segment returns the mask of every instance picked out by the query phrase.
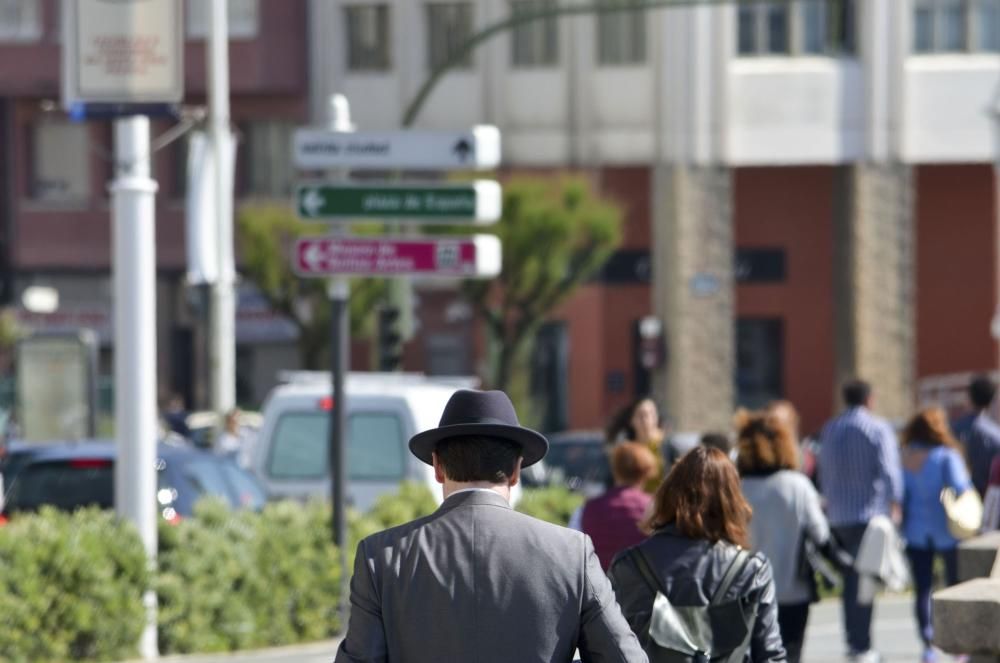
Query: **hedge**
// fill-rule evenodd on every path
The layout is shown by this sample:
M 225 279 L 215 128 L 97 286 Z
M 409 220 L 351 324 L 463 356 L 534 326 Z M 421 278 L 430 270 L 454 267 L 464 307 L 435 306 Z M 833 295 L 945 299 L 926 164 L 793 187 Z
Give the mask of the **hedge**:
M 145 552 L 138 537 L 130 526 L 116 520 L 113 514 L 91 509 L 70 514 L 44 509 L 36 515 L 19 518 L 0 528 L 0 660 L 18 662 L 121 659 L 133 655 L 145 621 L 141 595 L 150 582 Z
M 67 514 L 50 509 L 19 517 L 0 529 L 0 661 L 12 663 L 77 660 L 119 660 L 134 656 L 145 618 L 141 597 L 145 587 L 157 590 L 160 653 L 219 652 L 317 640 L 335 636 L 341 629 L 337 613 L 340 573 L 337 552 L 330 539 L 330 505 L 319 503 L 280 502 L 268 504 L 261 513 L 231 511 L 222 503 L 207 499 L 196 506 L 196 516 L 174 525 L 160 523 L 158 570 L 150 574 L 141 544 L 133 528 L 110 513 L 89 509 Z M 437 504 L 426 487 L 410 484 L 383 498 L 366 514 L 349 513 L 351 558 L 358 538 L 433 512 Z M 581 500 L 564 489 L 526 490 L 517 509 L 549 521 L 565 523 Z

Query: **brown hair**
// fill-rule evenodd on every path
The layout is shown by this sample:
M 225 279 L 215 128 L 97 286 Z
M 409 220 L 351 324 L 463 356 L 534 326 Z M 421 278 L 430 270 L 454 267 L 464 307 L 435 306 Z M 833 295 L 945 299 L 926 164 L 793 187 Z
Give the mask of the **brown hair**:
M 946 446 L 959 450 L 960 448 L 950 429 L 945 411 L 939 407 L 931 407 L 923 410 L 916 414 L 907 425 L 902 436 L 904 446 L 917 442 L 933 446 Z
M 633 486 L 641 484 L 656 475 L 658 468 L 657 460 L 652 452 L 646 447 L 640 444 L 632 442 L 618 444 L 611 452 L 610 463 L 612 475 L 618 485 Z
M 642 524 L 648 533 L 673 523 L 682 535 L 695 539 L 705 539 L 714 543 L 721 540 L 744 547 L 748 546 L 748 525 L 753 511 L 742 493 L 736 469 L 724 453 L 716 449 L 698 446 L 683 456 L 675 465 L 654 496 L 652 515 Z
M 741 475 L 766 474 L 783 469 L 796 470 L 799 466 L 798 450 L 793 433 L 785 422 L 778 417 L 761 412 L 743 412 L 737 414 L 736 423 L 738 430 L 737 455 L 736 465 Z

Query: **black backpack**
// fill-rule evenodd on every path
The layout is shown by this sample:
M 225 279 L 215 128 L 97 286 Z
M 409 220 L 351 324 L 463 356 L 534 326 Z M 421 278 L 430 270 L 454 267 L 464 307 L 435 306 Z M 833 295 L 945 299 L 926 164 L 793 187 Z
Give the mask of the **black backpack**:
M 750 647 L 753 624 L 756 618 L 757 605 L 744 597 L 723 602 L 723 598 L 750 559 L 749 552 L 739 548 L 728 568 L 720 584 L 707 606 L 675 606 L 671 604 L 641 549 L 636 547 L 629 550 L 628 555 L 633 561 L 646 583 L 655 593 L 650 619 L 640 634 L 640 639 L 651 663 L 739 663 L 745 659 Z

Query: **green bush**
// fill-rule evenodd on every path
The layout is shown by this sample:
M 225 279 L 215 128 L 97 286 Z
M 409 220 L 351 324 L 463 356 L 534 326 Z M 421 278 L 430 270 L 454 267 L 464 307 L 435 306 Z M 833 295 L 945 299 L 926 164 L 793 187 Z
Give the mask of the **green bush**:
M 18 518 L 0 529 L 0 660 L 15 662 L 26 661 L 103 660 L 124 658 L 133 655 L 146 619 L 141 596 L 150 581 L 145 552 L 132 526 L 118 521 L 112 514 L 90 509 L 67 514 L 44 508 L 39 514 Z
M 321 639 L 335 634 L 340 626 L 336 614 L 340 572 L 337 555 L 330 537 L 330 507 L 317 503 L 280 502 L 268 505 L 262 513 L 231 513 L 223 503 L 207 500 L 198 504 L 195 518 L 182 521 L 178 526 L 162 525 L 158 575 L 156 585 L 160 606 L 158 621 L 161 653 L 216 652 Z
M 581 494 L 572 492 L 567 488 L 560 486 L 553 486 L 544 488 L 532 489 L 525 489 L 519 502 L 516 507 L 517 511 L 551 523 L 566 526 L 575 510 L 583 504 L 584 498 Z
M 0 662 L 122 659 L 134 656 L 145 619 L 141 596 L 149 586 L 158 592 L 159 645 L 161 653 L 220 652 L 330 638 L 341 630 L 338 613 L 340 561 L 330 533 L 331 510 L 328 504 L 289 502 L 269 503 L 261 513 L 233 512 L 222 502 L 206 499 L 196 506 L 196 515 L 175 525 L 160 522 L 158 572 L 150 575 L 140 541 L 131 526 L 117 520 L 113 513 L 85 510 L 69 515 L 46 509 L 36 515 L 22 515 L 0 529 Z M 437 508 L 436 500 L 425 486 L 404 483 L 398 493 L 380 498 L 368 513 L 349 513 L 349 558 L 353 556 L 357 541 L 366 535 L 427 515 Z M 561 488 L 526 490 L 517 510 L 563 525 L 583 498 Z

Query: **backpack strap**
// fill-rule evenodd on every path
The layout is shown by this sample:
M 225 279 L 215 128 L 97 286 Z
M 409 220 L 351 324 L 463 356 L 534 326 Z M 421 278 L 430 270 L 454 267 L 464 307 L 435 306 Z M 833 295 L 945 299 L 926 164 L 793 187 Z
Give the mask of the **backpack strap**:
M 729 566 L 721 582 L 713 596 L 709 604 L 713 606 L 721 603 L 723 598 L 730 588 L 737 577 L 743 570 L 746 566 L 750 557 L 749 553 L 741 548 L 737 548 L 737 552 Z
M 666 594 L 662 590 L 658 580 L 652 570 L 645 555 L 639 547 L 633 547 L 628 550 L 628 556 L 635 565 L 649 588 L 653 591 L 654 595 L 658 592 Z

